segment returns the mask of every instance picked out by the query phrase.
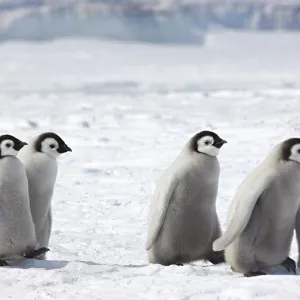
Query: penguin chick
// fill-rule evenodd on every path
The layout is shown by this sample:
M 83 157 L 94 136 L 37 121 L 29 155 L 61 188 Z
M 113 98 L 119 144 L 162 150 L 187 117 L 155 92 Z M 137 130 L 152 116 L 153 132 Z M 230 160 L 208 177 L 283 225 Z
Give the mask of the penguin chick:
M 23 164 L 25 168 L 28 180 L 31 212 L 36 231 L 37 243 L 40 247 L 47 247 L 49 243 L 52 226 L 52 217 L 51 202 L 57 175 L 57 162 L 56 158 L 62 154 L 73 150 L 55 133 L 51 132 L 46 132 L 36 137 L 18 153 L 18 157 Z M 45 259 L 45 256 L 41 256 L 40 259 Z
M 19 150 L 28 143 L 23 142 L 11 135 L 6 134 L 0 136 L 0 219 L 0 266 L 6 266 L 9 264 L 5 261 L 10 261 L 28 258 L 34 258 L 38 255 L 49 251 L 49 249 L 35 249 L 36 241 L 35 231 L 33 221 L 31 216 L 28 189 L 28 183 L 24 167 L 16 156 Z
M 289 258 L 289 254 L 296 220 L 296 215 L 299 209 L 300 203 L 300 138 L 292 138 L 282 142 L 276 146 L 261 164 L 250 174 L 245 179 L 239 187 L 232 203 L 229 209 L 228 222 L 228 227 L 222 236 L 214 242 L 213 248 L 216 252 L 225 249 L 225 256 L 226 260 L 231 266 L 234 271 L 242 273 L 246 276 L 250 276 L 266 274 L 274 274 L 274 270 L 282 273 L 295 273 L 295 262 Z
M 177 158 L 165 172 L 159 181 L 150 208 L 148 223 L 148 233 L 146 247 L 149 262 L 165 265 L 169 265 L 174 264 L 179 265 L 197 260 L 207 260 L 215 264 L 224 262 L 224 251 L 216 252 L 212 251 L 212 242 L 221 235 L 220 225 L 216 211 L 216 201 L 220 169 L 217 157 L 221 148 L 226 142 L 215 133 L 210 131 L 201 131 L 191 138 L 185 146 Z

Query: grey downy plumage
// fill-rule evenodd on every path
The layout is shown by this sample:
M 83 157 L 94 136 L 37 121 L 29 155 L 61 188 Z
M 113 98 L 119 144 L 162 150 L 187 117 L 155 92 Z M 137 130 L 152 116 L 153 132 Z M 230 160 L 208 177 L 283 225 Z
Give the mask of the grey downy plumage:
M 220 168 L 217 156 L 221 147 L 226 141 L 222 139 L 216 134 L 210 131 L 201 131 L 190 139 L 178 157 L 164 173 L 158 183 L 154 197 L 151 202 L 148 223 L 148 233 L 146 247 L 149 262 L 165 265 L 175 264 L 179 265 L 197 260 L 208 260 L 215 264 L 225 261 L 223 251 L 215 252 L 212 249 L 212 242 L 221 235 L 221 231 L 216 209 L 216 201 L 218 186 Z
M 57 157 L 65 152 L 72 151 L 56 133 L 50 132 L 46 132 L 36 137 L 18 153 L 18 157 L 25 167 L 29 185 L 30 206 L 33 220 L 35 227 L 37 239 L 37 244 L 41 247 L 48 247 L 51 234 L 52 224 L 52 213 L 51 202 L 57 175 Z M 45 254 L 39 258 L 41 259 L 45 259 Z
M 229 210 L 228 221 L 228 228 L 220 238 L 214 242 L 213 248 L 217 251 L 225 250 L 225 256 L 226 260 L 231 266 L 234 271 L 242 273 L 246 276 L 250 276 L 279 273 L 286 274 L 293 274 L 296 272 L 295 267 L 295 263 L 289 256 L 290 249 L 296 220 L 296 215 L 300 205 L 300 138 L 292 138 L 282 142 L 276 146 L 262 163 L 250 174 L 246 178 L 239 187 Z
M 36 249 L 36 238 L 34 226 L 30 210 L 28 187 L 28 183 L 24 167 L 16 156 L 18 152 L 26 143 L 21 141 L 13 136 L 9 135 L 2 135 L 0 138 L 0 207 L 0 266 L 8 266 L 7 261 L 12 261 L 27 258 L 33 258 L 48 251 L 48 249 Z

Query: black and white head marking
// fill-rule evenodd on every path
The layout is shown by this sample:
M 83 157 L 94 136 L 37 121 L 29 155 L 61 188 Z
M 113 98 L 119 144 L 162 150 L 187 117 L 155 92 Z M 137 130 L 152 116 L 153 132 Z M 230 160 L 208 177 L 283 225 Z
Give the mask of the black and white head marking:
M 67 146 L 65 142 L 55 133 L 51 132 L 47 132 L 40 135 L 35 142 L 34 147 L 37 152 L 47 153 L 48 154 L 54 157 L 56 157 L 62 154 L 73 150 L 68 146 Z
M 300 163 L 300 138 L 292 138 L 283 142 L 282 151 L 281 155 L 283 160 L 287 161 L 290 160 Z
M 221 138 L 215 133 L 211 131 L 202 131 L 198 133 L 192 138 L 192 151 L 194 151 L 200 153 L 204 153 L 211 156 L 217 156 L 219 153 L 220 149 L 227 141 Z
M 27 143 L 22 141 L 11 135 L 6 134 L 0 136 L 0 158 L 7 156 L 17 156 L 17 155 L 19 151 L 23 146 L 27 145 Z

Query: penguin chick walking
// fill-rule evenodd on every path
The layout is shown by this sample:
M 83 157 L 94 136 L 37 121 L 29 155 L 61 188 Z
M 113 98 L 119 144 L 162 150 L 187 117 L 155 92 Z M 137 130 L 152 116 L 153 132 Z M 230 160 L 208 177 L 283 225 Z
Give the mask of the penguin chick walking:
M 247 176 L 238 189 L 234 199 L 229 209 L 228 223 L 228 227 L 223 236 L 216 240 L 213 245 L 214 250 L 219 251 L 225 249 L 225 256 L 226 260 L 231 266 L 234 271 L 242 273 L 246 276 L 251 276 L 267 274 L 274 274 L 274 272 L 295 274 L 296 269 L 295 262 L 289 258 L 289 254 L 296 220 L 296 215 L 300 206 L 300 138 L 291 138 L 277 145 L 266 158 L 252 173 Z
M 220 169 L 217 157 L 222 146 L 226 141 L 220 138 L 216 133 L 209 131 L 201 131 L 191 138 L 177 158 L 165 172 L 159 181 L 150 209 L 148 224 L 148 233 L 146 247 L 149 262 L 165 265 L 177 264 L 178 265 L 201 259 L 210 261 L 214 264 L 224 262 L 224 251 L 216 252 L 212 251 L 212 242 L 221 235 L 220 225 L 216 211 L 216 201 Z
M 36 231 L 37 243 L 40 247 L 46 247 L 48 246 L 51 233 L 52 223 L 52 219 L 51 202 L 57 175 L 57 157 L 62 154 L 72 150 L 66 144 L 56 133 L 50 132 L 46 132 L 36 137 L 18 153 L 18 157 L 23 164 L 25 168 L 28 180 L 31 212 Z M 41 256 L 40 259 L 45 259 L 45 256 Z
M 35 250 L 36 239 L 33 221 L 31 216 L 28 189 L 28 183 L 24 167 L 16 156 L 18 152 L 26 143 L 21 141 L 13 136 L 5 134 L 0 136 L 0 224 L 0 266 L 6 266 L 9 264 L 5 261 L 10 261 L 28 258 L 33 258 L 50 250 L 46 248 Z

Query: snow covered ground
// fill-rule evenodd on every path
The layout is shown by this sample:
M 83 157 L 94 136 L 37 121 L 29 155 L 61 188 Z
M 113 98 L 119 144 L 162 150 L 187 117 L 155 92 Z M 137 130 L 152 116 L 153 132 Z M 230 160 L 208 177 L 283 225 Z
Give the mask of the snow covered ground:
M 214 266 L 200 262 L 181 267 L 171 266 L 147 265 L 147 257 L 144 249 L 148 208 L 156 183 L 163 170 L 171 163 L 186 141 L 196 132 L 205 129 L 212 129 L 229 141 L 220 153 L 221 174 L 217 209 L 224 229 L 227 209 L 239 183 L 262 159 L 275 144 L 288 137 L 300 135 L 300 38 L 299 34 L 229 33 L 210 35 L 204 47 L 162 47 L 147 45 L 111 43 L 82 40 L 63 40 L 50 43 L 9 43 L 0 45 L 0 127 L 2 133 L 11 133 L 24 140 L 43 131 L 53 130 L 60 134 L 74 151 L 61 157 L 58 180 L 53 201 L 54 222 L 49 261 L 24 261 L 21 265 L 0 269 L 1 299 L 45 300 L 56 299 L 169 299 L 176 300 L 199 299 L 203 300 L 300 299 L 300 276 L 271 276 L 247 278 L 232 273 L 227 265 Z M 297 248 L 294 242 L 291 255 L 297 260 Z

